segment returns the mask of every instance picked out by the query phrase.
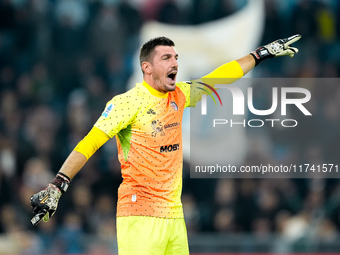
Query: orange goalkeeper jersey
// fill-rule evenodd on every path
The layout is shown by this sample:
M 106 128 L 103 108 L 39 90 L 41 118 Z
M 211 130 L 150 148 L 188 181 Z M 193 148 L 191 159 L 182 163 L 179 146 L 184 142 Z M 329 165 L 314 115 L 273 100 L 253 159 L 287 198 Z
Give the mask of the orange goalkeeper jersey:
M 176 90 L 163 94 L 154 89 L 145 82 L 137 84 L 134 88 L 123 94 L 116 96 L 108 102 L 102 115 L 94 125 L 111 137 L 116 135 L 118 148 L 118 156 L 121 166 L 123 181 L 118 190 L 117 216 L 139 215 L 169 218 L 183 218 L 183 211 L 180 197 L 182 190 L 182 167 L 183 163 L 182 140 L 182 121 L 183 111 L 186 107 L 195 105 L 200 99 L 203 89 L 193 90 L 189 83 L 183 82 L 176 83 Z M 231 67 L 233 77 L 240 77 L 244 74 L 235 60 Z
M 136 87 L 123 94 L 116 96 L 108 103 L 104 112 L 95 125 L 111 137 L 117 134 L 118 156 L 121 166 L 123 181 L 118 190 L 117 216 L 141 215 L 171 218 L 179 218 L 184 216 L 180 199 L 182 187 L 182 166 L 183 160 L 181 123 L 187 95 L 177 86 L 175 91 L 164 94 L 157 91 L 144 82 L 143 84 L 137 84 Z

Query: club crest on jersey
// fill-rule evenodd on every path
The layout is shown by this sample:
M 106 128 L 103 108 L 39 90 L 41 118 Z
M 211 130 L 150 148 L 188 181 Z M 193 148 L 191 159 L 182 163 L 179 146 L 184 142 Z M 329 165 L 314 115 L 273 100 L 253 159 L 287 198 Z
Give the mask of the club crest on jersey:
M 173 101 L 171 101 L 170 104 L 174 110 L 178 111 L 178 108 L 177 104 Z
M 154 131 L 151 133 L 152 137 L 156 137 L 156 136 L 159 132 L 161 136 L 164 136 L 165 134 L 163 126 L 159 120 L 154 120 L 151 122 L 151 126 Z
M 110 113 L 114 107 L 114 106 L 111 102 L 106 108 L 102 114 L 103 117 L 104 115 L 105 119 Z

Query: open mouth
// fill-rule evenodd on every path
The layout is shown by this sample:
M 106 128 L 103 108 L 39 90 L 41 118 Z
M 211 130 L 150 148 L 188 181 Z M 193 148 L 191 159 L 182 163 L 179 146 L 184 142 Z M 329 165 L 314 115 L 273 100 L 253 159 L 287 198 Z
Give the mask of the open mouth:
M 167 76 L 172 82 L 174 82 L 176 78 L 177 72 L 178 71 L 173 70 L 175 71 L 170 72 Z
M 176 75 L 177 74 L 172 73 L 168 75 L 169 78 L 173 80 L 175 79 Z

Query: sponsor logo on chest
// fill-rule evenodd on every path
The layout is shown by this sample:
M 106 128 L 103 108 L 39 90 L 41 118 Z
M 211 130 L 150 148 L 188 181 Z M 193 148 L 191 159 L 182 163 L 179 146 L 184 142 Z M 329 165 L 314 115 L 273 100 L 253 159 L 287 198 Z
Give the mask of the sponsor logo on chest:
M 165 145 L 160 147 L 160 153 L 169 152 L 177 151 L 180 147 L 180 144 L 179 143 L 175 143 L 177 144 Z

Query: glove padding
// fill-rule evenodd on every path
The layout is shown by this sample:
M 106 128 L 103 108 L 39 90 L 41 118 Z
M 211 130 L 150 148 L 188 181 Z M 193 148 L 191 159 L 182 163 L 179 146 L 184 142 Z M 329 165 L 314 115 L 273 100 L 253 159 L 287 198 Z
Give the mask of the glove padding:
M 35 194 L 30 198 L 32 209 L 32 210 L 35 215 L 31 220 L 31 223 L 35 226 L 43 219 L 46 223 L 49 219 L 49 218 L 53 216 L 57 208 L 58 204 L 58 202 L 62 194 L 59 188 L 57 187 L 53 184 L 49 184 L 45 189 Z
M 297 41 L 301 38 L 301 35 L 297 34 L 290 37 L 284 39 L 280 39 L 273 42 L 267 45 L 259 47 L 254 51 L 250 53 L 254 58 L 257 66 L 262 60 L 269 58 L 270 58 L 289 55 L 288 56 L 292 57 L 299 51 L 297 48 L 289 46 L 293 43 Z

